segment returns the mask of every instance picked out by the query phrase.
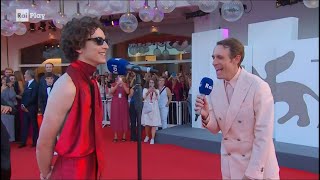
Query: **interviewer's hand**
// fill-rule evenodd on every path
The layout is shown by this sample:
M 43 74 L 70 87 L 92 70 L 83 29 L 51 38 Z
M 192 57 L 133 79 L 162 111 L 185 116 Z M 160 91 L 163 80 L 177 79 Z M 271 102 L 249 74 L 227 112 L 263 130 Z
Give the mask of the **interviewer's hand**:
M 205 127 L 207 125 L 209 120 L 208 121 L 209 110 L 208 101 L 207 103 L 206 97 L 205 97 L 198 95 L 196 99 L 195 107 L 195 111 L 197 111 L 201 110 L 200 114 L 201 114 L 203 120 L 202 122 Z

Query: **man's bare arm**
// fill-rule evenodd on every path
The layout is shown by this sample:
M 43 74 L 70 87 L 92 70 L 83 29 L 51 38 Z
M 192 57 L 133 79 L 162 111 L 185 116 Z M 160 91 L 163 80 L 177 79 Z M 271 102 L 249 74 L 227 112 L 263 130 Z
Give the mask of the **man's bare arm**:
M 65 74 L 59 78 L 55 84 L 49 97 L 44 115 L 44 118 L 40 129 L 39 136 L 37 143 L 37 148 L 36 153 L 38 165 L 40 170 L 41 174 L 45 177 L 50 173 L 51 169 L 50 167 L 54 148 L 55 146 L 56 138 L 64 123 L 65 117 L 66 119 L 67 114 L 71 107 L 76 93 L 76 88 L 73 82 L 68 74 Z

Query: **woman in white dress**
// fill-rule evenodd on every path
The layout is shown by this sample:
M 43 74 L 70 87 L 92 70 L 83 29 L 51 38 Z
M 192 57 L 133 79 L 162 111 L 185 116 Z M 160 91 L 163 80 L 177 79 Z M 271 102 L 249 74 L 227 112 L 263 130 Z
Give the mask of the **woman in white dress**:
M 158 84 L 159 86 L 158 88 L 160 93 L 158 102 L 159 106 L 160 113 L 162 126 L 162 129 L 166 129 L 167 127 L 167 121 L 169 109 L 169 104 L 171 103 L 172 97 L 171 90 L 167 87 L 165 85 L 165 80 L 167 80 L 163 77 L 160 77 L 159 80 Z
M 144 142 L 148 142 L 150 139 L 150 144 L 154 144 L 154 140 L 157 126 L 161 126 L 161 121 L 159 107 L 158 102 L 159 94 L 159 90 L 154 86 L 156 85 L 154 80 L 153 79 L 149 79 L 146 84 L 146 87 L 149 87 L 143 89 L 143 93 L 144 105 L 142 110 L 141 123 L 141 124 L 145 126 L 146 138 L 145 136 Z M 151 135 L 151 140 L 150 137 L 150 133 Z

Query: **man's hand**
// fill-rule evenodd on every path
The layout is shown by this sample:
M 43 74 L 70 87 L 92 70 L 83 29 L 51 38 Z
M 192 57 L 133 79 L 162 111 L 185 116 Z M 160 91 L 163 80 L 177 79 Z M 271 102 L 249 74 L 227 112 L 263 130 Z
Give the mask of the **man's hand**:
M 123 85 L 123 81 L 118 81 L 117 84 L 118 86 L 122 87 Z
M 204 127 L 208 124 L 209 120 L 208 121 L 209 110 L 208 101 L 207 103 L 206 97 L 205 97 L 198 95 L 196 99 L 195 107 L 195 111 L 200 111 L 200 115 L 201 114 L 203 120 L 202 123 Z
M 1 105 L 1 114 L 6 114 L 12 112 L 12 107 L 8 106 Z
M 21 104 L 21 109 L 25 112 L 29 112 L 25 106 L 23 105 L 25 104 Z

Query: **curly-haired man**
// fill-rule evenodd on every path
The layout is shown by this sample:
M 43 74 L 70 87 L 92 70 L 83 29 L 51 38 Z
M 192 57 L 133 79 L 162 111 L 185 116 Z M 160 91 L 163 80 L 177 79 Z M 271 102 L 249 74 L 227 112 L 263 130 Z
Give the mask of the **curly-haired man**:
M 97 65 L 105 63 L 107 49 L 109 48 L 104 26 L 99 22 L 97 18 L 85 17 L 79 19 L 74 19 L 66 24 L 62 29 L 60 45 L 66 57 L 71 63 L 66 72 L 58 79 L 49 96 L 37 144 L 37 158 L 41 179 L 100 179 L 104 166 L 103 137 L 101 124 L 102 114 L 102 102 L 96 80 L 91 78 L 92 75 L 96 70 Z M 51 163 L 54 149 L 58 153 L 58 157 L 53 167 L 51 167 Z M 58 135 L 58 141 L 55 140 Z

